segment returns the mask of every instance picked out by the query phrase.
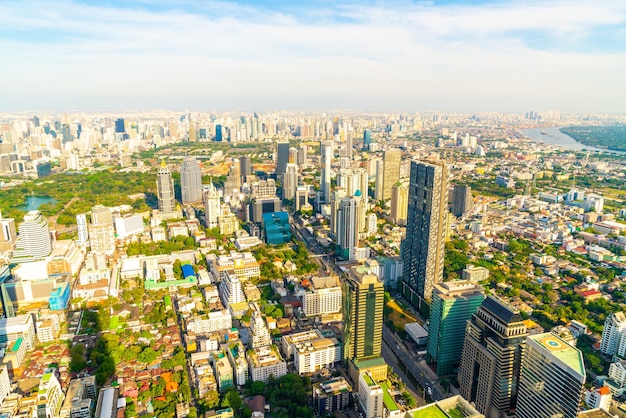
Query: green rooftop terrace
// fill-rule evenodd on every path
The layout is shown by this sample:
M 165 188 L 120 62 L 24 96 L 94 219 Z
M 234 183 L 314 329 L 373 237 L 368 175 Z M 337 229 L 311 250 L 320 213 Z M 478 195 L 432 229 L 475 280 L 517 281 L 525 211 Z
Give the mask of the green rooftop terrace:
M 381 382 L 380 385 L 383 391 L 383 399 L 385 407 L 391 412 L 397 411 L 399 408 L 398 406 L 389 392 L 390 390 L 389 383 L 387 382 Z
M 431 404 L 413 412 L 412 418 L 450 418 L 440 407 L 435 404 Z

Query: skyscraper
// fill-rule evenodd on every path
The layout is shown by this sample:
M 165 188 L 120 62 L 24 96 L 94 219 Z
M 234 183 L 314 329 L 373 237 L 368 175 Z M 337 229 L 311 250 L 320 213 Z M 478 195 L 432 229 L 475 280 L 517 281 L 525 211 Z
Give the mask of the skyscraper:
M 345 317 L 344 330 L 344 358 L 348 360 L 360 360 L 368 358 L 379 357 L 381 353 L 384 294 L 384 285 L 375 275 L 351 276 L 344 283 L 344 313 Z
M 430 321 L 427 350 L 429 360 L 437 364 L 436 373 L 440 376 L 450 375 L 458 365 L 463 347 L 464 332 L 468 321 L 477 310 L 485 298 L 482 286 L 466 281 L 452 281 L 434 285 L 430 317 Z
M 406 225 L 407 220 L 408 202 L 408 186 L 401 184 L 397 184 L 392 186 L 390 207 L 390 215 L 394 222 L 399 225 Z
M 358 229 L 359 225 L 358 214 L 358 205 L 361 197 L 359 191 L 352 197 L 344 197 L 340 199 L 337 216 L 337 243 L 339 255 L 343 260 L 350 260 L 354 259 L 354 252 L 358 244 Z
M 125 131 L 125 123 L 124 119 L 120 118 L 115 121 L 115 132 L 118 133 L 124 133 Z
M 23 220 L 18 229 L 19 233 L 14 254 L 15 257 L 32 257 L 39 258 L 48 256 L 52 250 L 52 246 L 49 228 L 47 220 L 40 212 L 36 211 L 30 211 L 25 215 Z
M 219 193 L 211 181 L 204 193 L 205 217 L 205 223 L 206 227 L 211 229 L 218 227 L 218 217 L 221 216 L 221 203 Z
M 331 163 L 333 155 L 333 141 L 320 141 L 321 171 L 321 182 L 320 186 L 322 195 L 322 203 L 330 203 L 331 176 Z
M 371 130 L 367 129 L 363 131 L 363 148 L 366 149 L 367 149 L 372 142 L 372 135 Z
M 422 302 L 430 300 L 433 285 L 442 281 L 444 264 L 448 195 L 448 169 L 443 163 L 436 163 L 411 161 L 406 236 L 401 249 L 404 266 L 401 291 L 405 298 L 418 307 L 422 308 Z
M 241 169 L 241 174 L 244 178 L 252 174 L 252 170 L 251 161 L 249 156 L 242 156 L 240 157 L 239 157 Z
M 391 198 L 391 189 L 393 185 L 399 182 L 400 176 L 400 171 L 401 151 L 398 149 L 389 149 L 384 151 L 383 156 L 383 182 L 382 199 L 386 200 Z
M 283 178 L 283 199 L 291 200 L 295 199 L 296 189 L 298 185 L 298 166 L 294 163 L 287 163 L 285 171 Z
M 352 159 L 353 151 L 353 136 L 352 132 L 348 132 L 346 135 L 346 139 L 345 146 L 344 156 L 348 158 L 348 159 Z
M 526 350 L 522 365 L 515 417 L 520 418 L 552 417 L 569 418 L 577 418 L 586 377 L 582 353 L 559 337 L 550 333 L 529 336 L 526 341 Z
M 518 311 L 495 296 L 488 296 L 467 324 L 458 376 L 462 397 L 475 404 L 477 410 L 489 418 L 498 418 L 509 414 L 515 408 L 521 364 L 527 335 L 527 329 Z
M 289 148 L 290 150 L 289 142 L 277 142 L 277 158 L 275 172 L 277 179 L 282 179 L 284 174 L 286 165 L 289 161 Z
M 183 161 L 180 172 L 181 190 L 181 198 L 183 204 L 195 203 L 202 200 L 202 174 L 198 163 L 195 157 L 186 157 Z
M 472 201 L 471 186 L 465 186 L 455 185 L 454 188 L 452 213 L 457 217 L 460 217 L 471 211 L 473 207 Z
M 157 176 L 157 188 L 158 206 L 159 212 L 166 214 L 175 212 L 176 208 L 175 203 L 175 198 L 174 185 L 171 173 L 164 160 L 162 160 Z

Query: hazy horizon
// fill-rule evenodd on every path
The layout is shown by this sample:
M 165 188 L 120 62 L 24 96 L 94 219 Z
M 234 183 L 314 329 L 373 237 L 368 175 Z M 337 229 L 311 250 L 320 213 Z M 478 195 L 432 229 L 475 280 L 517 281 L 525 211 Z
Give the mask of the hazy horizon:
M 142 0 L 120 1 L 27 1 L 0 2 L 0 57 L 4 63 L 0 83 L 0 112 L 63 111 L 75 112 L 156 111 L 179 109 L 215 111 L 311 111 L 483 113 L 487 112 L 522 113 L 530 110 L 575 113 L 626 113 L 626 81 L 626 3 L 611 1 L 482 1 L 478 0 L 362 2 L 305 1 L 292 4 L 275 1 L 181 1 L 172 6 L 170 2 Z

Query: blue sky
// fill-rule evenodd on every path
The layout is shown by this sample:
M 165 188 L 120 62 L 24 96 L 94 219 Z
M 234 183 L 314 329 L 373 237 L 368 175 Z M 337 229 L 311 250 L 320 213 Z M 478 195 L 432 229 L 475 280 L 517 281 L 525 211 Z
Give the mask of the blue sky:
M 0 111 L 37 110 L 181 109 L 200 110 L 356 109 L 378 111 L 517 111 L 626 112 L 626 2 L 614 0 L 475 1 L 301 1 L 182 1 L 146 0 L 124 1 L 0 1 Z

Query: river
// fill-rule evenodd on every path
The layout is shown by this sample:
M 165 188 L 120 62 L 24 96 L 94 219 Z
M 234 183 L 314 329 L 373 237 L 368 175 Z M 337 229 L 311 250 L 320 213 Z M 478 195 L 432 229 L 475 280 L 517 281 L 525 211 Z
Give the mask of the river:
M 559 146 L 565 149 L 579 151 L 583 149 L 593 151 L 608 152 L 624 154 L 624 152 L 616 151 L 612 151 L 586 145 L 576 141 L 571 137 L 561 132 L 559 127 L 552 127 L 550 128 L 536 128 L 520 130 L 523 134 L 533 140 L 547 144 Z

